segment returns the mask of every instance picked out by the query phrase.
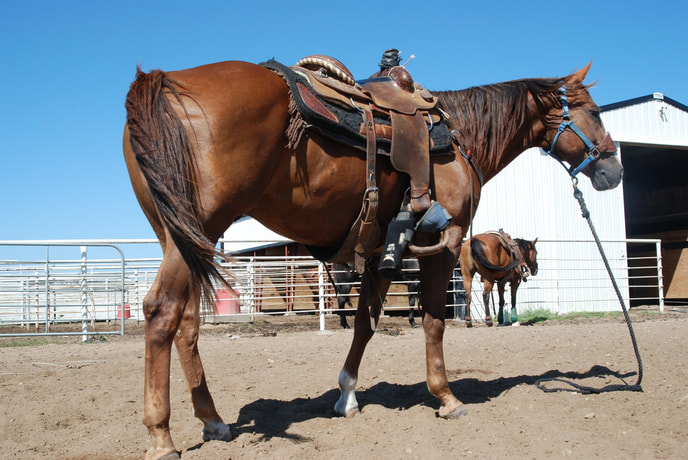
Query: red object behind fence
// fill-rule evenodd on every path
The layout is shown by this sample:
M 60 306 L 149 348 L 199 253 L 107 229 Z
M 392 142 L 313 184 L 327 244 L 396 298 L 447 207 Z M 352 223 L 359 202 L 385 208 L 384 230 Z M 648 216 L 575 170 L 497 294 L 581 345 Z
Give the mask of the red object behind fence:
M 124 307 L 124 319 L 128 319 L 131 317 L 130 304 L 125 304 Z M 122 307 L 121 305 L 117 305 L 117 309 L 116 318 L 121 319 L 122 317 Z
M 214 314 L 217 315 L 240 314 L 240 306 L 235 293 L 227 289 L 218 289 L 216 292 L 216 297 L 214 309 Z

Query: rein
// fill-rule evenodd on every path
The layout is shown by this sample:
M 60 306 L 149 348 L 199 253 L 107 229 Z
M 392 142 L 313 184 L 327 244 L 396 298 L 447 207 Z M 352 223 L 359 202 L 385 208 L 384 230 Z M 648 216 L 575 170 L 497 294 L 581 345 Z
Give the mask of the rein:
M 583 394 L 598 393 L 614 391 L 635 391 L 642 392 L 641 382 L 643 375 L 643 367 L 637 343 L 631 321 L 621 293 L 611 269 L 610 265 L 603 249 L 601 243 L 591 219 L 581 191 L 577 187 L 577 179 L 572 176 L 572 183 L 574 190 L 574 197 L 578 200 L 582 213 L 582 217 L 585 218 L 595 239 L 596 244 L 600 253 L 620 303 L 630 335 L 634 350 L 638 366 L 638 377 L 636 383 L 632 385 L 625 384 L 621 385 L 618 384 L 608 385 L 602 388 L 596 388 L 579 385 L 573 382 L 563 379 L 556 378 L 540 379 L 534 384 L 539 388 L 546 392 L 567 391 L 577 391 L 563 388 L 545 388 L 541 383 L 549 381 L 556 381 L 568 384 L 578 390 Z
M 558 161 L 568 172 L 573 179 L 592 162 L 596 160 L 602 152 L 608 152 L 612 143 L 609 132 L 600 144 L 596 145 L 586 136 L 570 117 L 567 94 L 564 84 L 560 89 L 563 115 L 562 120 L 549 150 L 544 151 Z M 576 167 L 567 168 L 561 159 L 554 154 L 555 148 L 559 137 L 567 128 L 572 130 L 587 147 L 588 153 L 585 159 Z

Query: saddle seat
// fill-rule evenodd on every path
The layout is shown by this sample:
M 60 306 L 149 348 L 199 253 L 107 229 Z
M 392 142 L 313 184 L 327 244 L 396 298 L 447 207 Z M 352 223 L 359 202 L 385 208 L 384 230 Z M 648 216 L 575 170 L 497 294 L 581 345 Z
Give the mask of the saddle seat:
M 398 66 L 391 69 L 384 76 L 375 76 L 367 79 L 355 81 L 347 68 L 337 60 L 328 56 L 314 55 L 299 60 L 292 69 L 306 77 L 311 85 L 314 92 L 323 98 L 342 105 L 348 108 L 359 109 L 361 104 L 372 104 L 374 110 L 386 113 L 393 111 L 409 115 L 413 115 L 420 111 L 428 112 L 437 106 L 437 98 L 419 84 L 413 81 L 409 73 L 405 68 Z M 440 114 L 434 114 L 438 122 Z

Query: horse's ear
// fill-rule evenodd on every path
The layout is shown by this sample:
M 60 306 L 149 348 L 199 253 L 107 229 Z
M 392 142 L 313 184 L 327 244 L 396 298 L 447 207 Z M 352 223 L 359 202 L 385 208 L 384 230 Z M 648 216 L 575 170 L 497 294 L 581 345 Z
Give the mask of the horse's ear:
M 584 81 L 591 66 L 592 62 L 593 61 L 590 61 L 587 66 L 575 72 L 569 77 L 572 81 L 577 82 L 581 84 L 583 84 Z
M 536 237 L 535 240 L 532 241 L 532 242 L 533 247 L 536 243 L 538 239 L 538 237 Z

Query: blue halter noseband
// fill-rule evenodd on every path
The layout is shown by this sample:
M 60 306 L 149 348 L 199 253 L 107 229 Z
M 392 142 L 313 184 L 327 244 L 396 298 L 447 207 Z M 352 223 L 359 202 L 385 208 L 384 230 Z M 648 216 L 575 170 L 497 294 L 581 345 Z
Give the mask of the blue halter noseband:
M 563 118 L 549 150 L 544 151 L 555 159 L 566 168 L 572 178 L 582 171 L 592 162 L 597 159 L 601 152 L 616 151 L 610 149 L 609 144 L 613 145 L 611 138 L 608 133 L 604 141 L 600 144 L 596 146 L 589 139 L 570 118 L 567 95 L 565 85 L 560 88 L 561 95 Z M 571 129 L 580 139 L 586 146 L 588 150 L 588 156 L 576 167 L 567 168 L 561 159 L 553 154 L 559 137 L 567 128 Z

